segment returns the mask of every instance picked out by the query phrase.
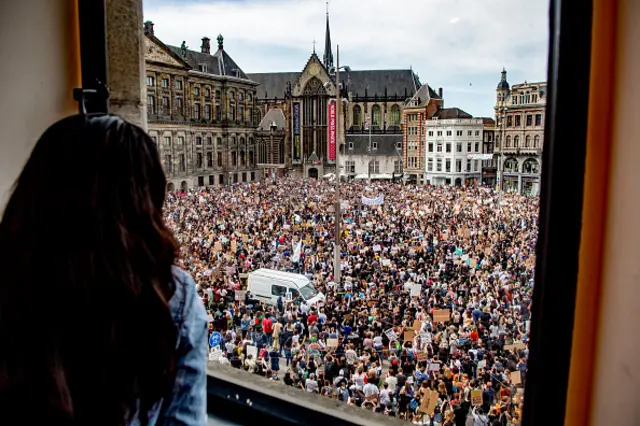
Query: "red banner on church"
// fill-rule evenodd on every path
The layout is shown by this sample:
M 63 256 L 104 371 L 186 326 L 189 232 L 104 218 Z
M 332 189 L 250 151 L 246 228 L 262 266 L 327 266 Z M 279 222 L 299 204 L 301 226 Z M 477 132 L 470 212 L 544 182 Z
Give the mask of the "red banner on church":
M 336 106 L 335 100 L 330 100 L 328 106 L 328 145 L 329 161 L 336 161 Z

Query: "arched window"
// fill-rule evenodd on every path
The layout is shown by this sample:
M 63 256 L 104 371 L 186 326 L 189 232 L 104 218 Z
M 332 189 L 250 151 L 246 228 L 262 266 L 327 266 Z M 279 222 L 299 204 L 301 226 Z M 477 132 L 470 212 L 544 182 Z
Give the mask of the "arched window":
M 254 153 L 253 151 L 249 151 L 249 165 L 252 166 L 254 165 Z
M 372 125 L 375 126 L 380 126 L 381 120 L 381 109 L 379 105 L 374 105 L 372 109 Z
M 240 152 L 240 162 L 241 166 L 245 166 L 246 165 L 246 161 L 245 152 L 246 151 L 242 150 Z
M 245 139 L 244 137 L 240 137 L 240 140 L 239 141 L 241 146 L 244 146 L 245 144 Z
M 538 161 L 532 158 L 528 158 L 530 159 L 525 160 L 523 164 L 523 173 L 534 174 L 535 174 L 539 172 L 539 166 Z
M 500 147 L 500 136 L 498 133 L 495 138 L 495 147 L 498 148 Z
M 539 135 L 535 135 L 534 138 L 534 148 L 539 148 L 540 146 L 540 137 Z
M 509 134 L 506 138 L 506 148 L 510 148 L 511 146 L 511 137 Z
M 400 107 L 396 104 L 391 107 L 391 115 L 390 124 L 393 125 L 399 125 L 400 123 Z
M 507 172 L 517 172 L 518 170 L 518 163 L 516 159 L 514 158 L 510 158 L 505 161 L 504 166 L 504 171 Z
M 353 125 L 358 126 L 362 125 L 361 124 L 361 106 L 356 104 L 353 108 Z
M 531 136 L 529 135 L 527 135 L 525 139 L 525 146 L 526 148 L 530 148 L 531 146 Z
M 519 147 L 520 138 L 517 134 L 515 137 L 514 135 L 514 147 L 517 148 Z

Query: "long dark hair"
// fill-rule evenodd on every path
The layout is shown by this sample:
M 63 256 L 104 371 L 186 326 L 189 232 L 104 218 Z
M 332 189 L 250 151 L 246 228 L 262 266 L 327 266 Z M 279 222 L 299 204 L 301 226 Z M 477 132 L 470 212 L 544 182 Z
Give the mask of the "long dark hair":
M 101 114 L 69 117 L 54 124 L 40 138 L 16 183 L 0 225 L 0 419 L 14 414 L 24 419 L 30 415 L 52 421 L 59 425 L 124 425 L 138 414 L 144 425 L 147 411 L 170 391 L 175 378 L 175 353 L 177 333 L 168 303 L 175 290 L 172 272 L 178 246 L 162 219 L 166 180 L 155 145 L 142 129 L 115 116 Z

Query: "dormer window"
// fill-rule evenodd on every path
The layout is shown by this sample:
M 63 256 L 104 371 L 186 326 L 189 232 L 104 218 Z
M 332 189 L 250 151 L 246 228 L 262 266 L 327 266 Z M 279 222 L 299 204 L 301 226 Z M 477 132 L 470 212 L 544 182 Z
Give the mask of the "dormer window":
M 199 64 L 199 70 L 204 73 L 207 73 L 207 68 L 206 64 Z

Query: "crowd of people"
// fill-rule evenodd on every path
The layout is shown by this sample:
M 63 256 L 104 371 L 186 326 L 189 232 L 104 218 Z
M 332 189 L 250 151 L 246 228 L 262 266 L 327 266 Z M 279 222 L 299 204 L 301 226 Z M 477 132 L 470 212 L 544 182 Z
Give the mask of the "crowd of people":
M 169 194 L 164 216 L 182 247 L 180 263 L 194 278 L 210 317 L 211 359 L 294 387 L 418 424 L 464 425 L 471 416 L 478 425 L 519 425 L 527 370 L 529 325 L 538 225 L 538 199 L 503 193 L 485 187 L 417 186 L 394 182 L 353 181 L 341 185 L 341 281 L 335 282 L 333 268 L 336 217 L 333 206 L 337 196 L 334 185 L 326 181 L 282 179 L 275 182 L 255 182 Z M 302 298 L 280 296 L 273 306 L 258 300 L 246 290 L 246 276 L 260 267 L 305 274 L 324 297 L 320 303 L 310 305 Z

